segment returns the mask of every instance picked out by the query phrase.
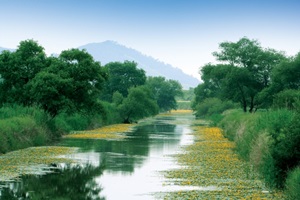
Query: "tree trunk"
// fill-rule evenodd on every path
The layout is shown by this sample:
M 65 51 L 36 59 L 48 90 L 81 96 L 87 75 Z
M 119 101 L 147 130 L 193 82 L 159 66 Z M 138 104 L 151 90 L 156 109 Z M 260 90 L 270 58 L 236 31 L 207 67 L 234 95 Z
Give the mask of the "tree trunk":
M 252 113 L 253 112 L 254 104 L 254 98 L 255 97 L 251 96 L 250 107 L 249 112 Z
M 245 100 L 243 98 L 243 111 L 246 112 L 247 112 L 247 104 Z

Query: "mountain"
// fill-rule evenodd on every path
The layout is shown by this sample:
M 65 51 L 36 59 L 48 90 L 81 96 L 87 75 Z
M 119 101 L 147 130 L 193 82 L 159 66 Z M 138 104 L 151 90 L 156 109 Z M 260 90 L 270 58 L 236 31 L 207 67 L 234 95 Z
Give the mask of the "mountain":
M 14 51 L 13 49 L 6 48 L 0 47 L 0 53 L 5 50 Z
M 176 80 L 180 82 L 184 89 L 187 89 L 191 87 L 196 87 L 200 82 L 199 80 L 192 76 L 185 74 L 181 69 L 173 67 L 169 64 L 164 63 L 149 56 L 147 56 L 138 51 L 119 44 L 113 41 L 107 41 L 100 43 L 92 43 L 88 44 L 78 47 L 80 49 L 84 49 L 93 56 L 96 61 L 100 61 L 103 66 L 108 63 L 117 61 L 122 62 L 126 60 L 130 61 L 134 61 L 138 64 L 138 68 L 141 68 L 145 70 L 147 76 L 162 76 L 167 79 L 171 79 Z
M 0 47 L 0 53 L 5 50 L 8 50 L 5 48 Z

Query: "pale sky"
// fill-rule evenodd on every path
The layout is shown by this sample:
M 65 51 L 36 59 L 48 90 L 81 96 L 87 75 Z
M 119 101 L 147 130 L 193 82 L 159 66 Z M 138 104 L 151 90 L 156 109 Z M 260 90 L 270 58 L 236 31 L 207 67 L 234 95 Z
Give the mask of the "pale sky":
M 186 73 L 199 78 L 199 68 L 209 62 L 215 62 L 212 52 L 218 50 L 219 43 L 226 41 L 235 42 L 245 36 L 251 39 L 257 39 L 263 46 L 285 51 L 287 55 L 294 55 L 300 51 L 300 0 L 0 0 L 0 47 L 11 48 L 16 48 L 21 40 L 34 39 L 45 48 L 46 54 L 59 53 L 63 50 L 73 48 L 90 43 L 112 40 L 169 64 L 182 69 Z

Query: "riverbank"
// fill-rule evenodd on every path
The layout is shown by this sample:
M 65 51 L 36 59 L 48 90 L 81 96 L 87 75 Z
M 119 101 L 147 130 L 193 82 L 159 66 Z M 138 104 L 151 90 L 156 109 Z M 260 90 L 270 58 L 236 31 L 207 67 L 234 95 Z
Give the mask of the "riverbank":
M 228 198 L 233 199 L 284 199 L 284 195 L 277 191 L 270 191 L 260 179 L 258 174 L 253 169 L 253 167 L 246 162 L 239 159 L 237 155 L 233 150 L 235 148 L 235 144 L 224 137 L 219 128 L 211 128 L 197 125 L 197 120 L 193 128 L 194 143 L 184 148 L 183 153 L 176 156 L 178 163 L 182 168 L 169 171 L 164 173 L 167 180 L 166 185 L 171 185 L 173 184 L 187 187 L 187 189 L 192 186 L 197 188 L 193 190 L 186 190 L 182 189 L 181 191 L 167 193 L 164 198 L 167 199 L 224 199 Z
M 13 151 L 30 147 L 43 146 L 48 146 L 59 141 L 61 137 L 75 131 L 91 130 L 113 124 L 121 123 L 121 120 L 115 116 L 115 112 L 111 105 L 106 105 L 106 115 L 97 114 L 87 115 L 89 114 L 75 113 L 70 114 L 64 113 L 60 113 L 54 118 L 39 108 L 35 107 L 26 107 L 18 105 L 5 105 L 0 108 L 0 139 L 1 143 L 0 148 L 0 154 L 4 154 Z

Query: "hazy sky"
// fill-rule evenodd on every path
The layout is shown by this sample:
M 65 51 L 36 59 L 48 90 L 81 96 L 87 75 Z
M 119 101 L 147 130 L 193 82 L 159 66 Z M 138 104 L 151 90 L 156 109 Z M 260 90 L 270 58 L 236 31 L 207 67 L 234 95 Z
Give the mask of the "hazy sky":
M 187 73 L 199 77 L 198 71 L 200 67 L 209 62 L 213 62 L 214 58 L 211 53 L 218 50 L 219 43 L 226 41 L 236 41 L 245 36 L 251 39 L 257 39 L 263 46 L 285 51 L 289 55 L 294 55 L 300 51 L 300 0 L 0 0 L 0 47 L 16 48 L 20 41 L 27 39 L 33 39 L 43 46 L 48 54 L 55 53 L 89 43 L 111 40 L 140 51 L 145 54 L 182 69 Z

